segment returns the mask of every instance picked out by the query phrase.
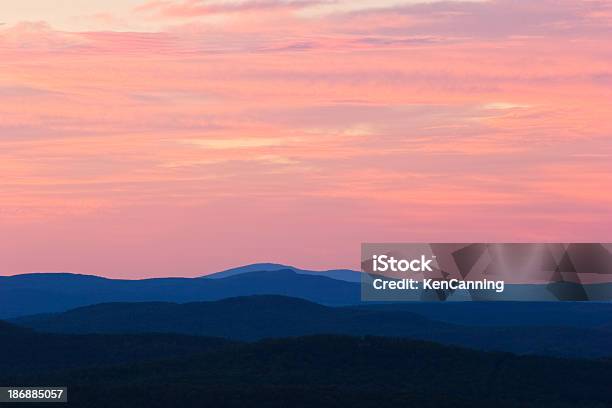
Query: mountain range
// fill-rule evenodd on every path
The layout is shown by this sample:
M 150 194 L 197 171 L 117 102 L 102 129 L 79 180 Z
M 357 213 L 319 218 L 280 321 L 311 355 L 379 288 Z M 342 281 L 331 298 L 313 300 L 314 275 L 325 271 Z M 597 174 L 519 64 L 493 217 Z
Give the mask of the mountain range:
M 361 307 L 412 312 L 432 319 L 457 324 L 475 326 L 555 326 L 595 328 L 612 325 L 612 302 L 476 302 L 416 302 L 386 303 L 360 302 L 360 272 L 347 270 L 309 271 L 284 265 L 267 263 L 249 265 L 197 278 L 163 278 L 136 280 L 111 279 L 88 275 L 44 273 L 0 277 L 0 320 L 42 313 L 57 313 L 84 306 L 113 302 L 172 302 L 179 303 L 220 300 L 225 298 L 258 295 L 280 295 L 303 299 L 329 306 L 361 305 Z
M 82 306 L 106 302 L 146 302 L 150 301 L 189 302 L 207 300 L 215 300 L 231 297 L 264 294 L 274 294 L 301 298 L 328 305 L 347 305 L 360 303 L 360 286 L 358 282 L 338 279 L 339 275 L 346 276 L 359 275 L 359 272 L 342 270 L 318 272 L 301 270 L 274 264 L 255 264 L 199 278 L 162 278 L 134 280 L 111 279 L 88 275 L 45 273 L 0 277 L 0 319 L 39 313 L 59 312 Z
M 255 264 L 197 278 L 171 278 L 124 280 L 69 274 L 32 274 L 0 278 L 0 316 L 9 322 L 0 321 L 0 384 L 38 385 L 45 384 L 67 384 L 73 406 L 128 408 L 179 406 L 186 408 L 205 406 L 234 407 L 382 407 L 415 406 L 430 408 L 445 406 L 481 408 L 493 406 L 547 408 L 603 407 L 612 405 L 609 383 L 612 372 L 612 302 L 429 302 L 377 303 L 360 301 L 359 272 L 344 270 L 316 272 L 275 264 Z
M 497 350 L 525 354 L 598 358 L 612 356 L 612 331 L 606 328 L 578 328 L 549 325 L 537 326 L 468 326 L 433 320 L 413 312 L 383 308 L 349 307 L 329 307 L 301 299 L 267 295 L 224 299 L 210 302 L 198 302 L 181 304 L 158 302 L 124 303 L 107 303 L 79 308 L 62 313 L 37 315 L 12 319 L 12 323 L 46 332 L 77 334 L 96 333 L 115 334 L 168 333 L 217 337 L 243 341 L 252 341 L 268 338 L 299 336 L 318 334 L 341 334 L 357 336 L 370 335 L 411 338 L 467 347 L 482 350 Z
M 323 276 L 338 280 L 357 283 L 361 282 L 361 272 L 347 269 L 337 269 L 321 271 L 315 271 L 302 269 L 286 265 L 274 263 L 256 263 L 226 270 L 224 271 L 203 276 L 203 277 L 217 279 L 252 272 L 290 270 L 300 275 Z

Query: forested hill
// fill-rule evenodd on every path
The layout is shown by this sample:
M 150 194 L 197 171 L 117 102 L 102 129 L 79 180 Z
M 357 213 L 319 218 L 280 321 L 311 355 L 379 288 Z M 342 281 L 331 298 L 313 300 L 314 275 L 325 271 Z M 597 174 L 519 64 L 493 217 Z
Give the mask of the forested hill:
M 396 308 L 334 307 L 325 306 L 301 299 L 270 295 L 233 298 L 210 302 L 198 302 L 181 304 L 157 302 L 149 303 L 112 303 L 89 306 L 57 314 L 38 315 L 16 319 L 12 322 L 41 331 L 65 333 L 105 333 L 109 334 L 142 333 L 173 333 L 219 337 L 250 341 L 271 337 L 281 337 L 320 334 L 373 335 L 413 338 L 486 350 L 508 351 L 523 354 L 535 354 L 571 357 L 604 357 L 612 355 L 612 331 L 597 327 L 589 328 L 566 327 L 553 325 L 525 326 L 516 325 L 501 327 L 467 325 L 436 321 L 403 309 L 401 304 Z
M 150 362 L 98 369 L 89 369 L 20 378 L 21 384 L 65 384 L 69 386 L 69 398 L 73 406 L 126 408 L 177 407 L 186 408 L 207 406 L 222 407 L 328 407 L 377 408 L 396 407 L 545 408 L 608 407 L 612 405 L 610 386 L 612 363 L 540 357 L 521 357 L 506 353 L 488 353 L 407 340 L 370 337 L 314 336 L 236 344 L 198 355 L 157 362 Z

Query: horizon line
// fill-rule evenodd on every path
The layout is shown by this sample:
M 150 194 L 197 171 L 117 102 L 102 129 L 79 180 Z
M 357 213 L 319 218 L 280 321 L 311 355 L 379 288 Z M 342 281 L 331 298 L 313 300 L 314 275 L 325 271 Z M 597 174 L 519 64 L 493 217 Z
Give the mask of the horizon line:
M 163 275 L 147 277 L 135 277 L 131 278 L 117 277 L 111 277 L 105 274 L 59 271 L 50 271 L 28 272 L 14 274 L 8 275 L 0 273 L 0 278 L 6 278 L 35 275 L 61 275 L 80 276 L 101 278 L 102 279 L 115 280 L 138 281 L 156 279 L 196 279 L 232 271 L 245 268 L 261 266 L 262 267 L 266 265 L 274 267 L 274 270 L 282 270 L 305 271 L 317 273 L 322 273 L 334 271 L 349 271 L 357 273 L 361 273 L 361 271 L 348 268 L 318 269 L 307 269 L 285 264 L 272 262 L 256 262 L 237 266 L 193 276 L 171 276 Z M 264 268 L 259 271 L 266 271 Z

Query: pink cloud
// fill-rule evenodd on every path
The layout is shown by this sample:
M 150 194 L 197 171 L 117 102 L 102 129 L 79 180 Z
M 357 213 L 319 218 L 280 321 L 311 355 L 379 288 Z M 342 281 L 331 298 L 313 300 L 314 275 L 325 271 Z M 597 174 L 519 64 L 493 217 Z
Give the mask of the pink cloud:
M 200 0 L 184 0 L 180 1 L 164 0 L 154 0 L 135 8 L 139 12 L 150 13 L 159 17 L 174 18 L 197 17 L 216 14 L 255 11 L 286 10 L 294 10 L 313 5 L 324 3 L 324 0 L 293 0 L 289 1 L 273 0 L 250 0 L 231 3 Z
M 413 35 L 423 33 L 449 36 L 493 38 L 511 36 L 541 36 L 564 35 L 570 36 L 591 35 L 609 35 L 612 28 L 612 21 L 608 18 L 610 11 L 610 3 L 604 0 L 585 1 L 569 0 L 546 0 L 531 2 L 523 2 L 511 0 L 490 0 L 492 1 L 472 2 L 450 1 L 426 2 L 388 8 L 368 9 L 354 13 L 358 16 L 389 16 L 393 18 L 404 17 L 408 23 L 401 27 L 389 27 L 385 30 L 387 34 L 409 34 Z M 361 26 L 353 26 L 353 30 L 362 30 Z M 383 18 L 380 24 L 384 24 Z
M 483 4 L 441 4 L 307 17 L 274 7 L 263 12 L 234 12 L 224 24 L 192 23 L 153 33 L 109 32 L 64 33 L 39 22 L 0 29 L 0 53 L 4 60 L 0 81 L 0 256 L 6 273 L 59 270 L 121 276 L 196 275 L 246 262 L 277 261 L 315 268 L 356 267 L 360 241 L 609 240 L 611 167 L 611 46 L 605 34 L 605 10 L 602 4 L 567 1 L 554 8 L 550 2 L 528 5 L 500 1 Z M 487 20 L 497 21 L 503 10 L 514 19 L 533 12 L 525 21 L 493 27 Z

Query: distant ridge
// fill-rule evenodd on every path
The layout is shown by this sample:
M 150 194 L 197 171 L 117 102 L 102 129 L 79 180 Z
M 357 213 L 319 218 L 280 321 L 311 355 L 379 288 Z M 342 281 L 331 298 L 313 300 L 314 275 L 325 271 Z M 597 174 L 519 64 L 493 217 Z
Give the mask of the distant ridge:
M 360 283 L 332 278 L 320 272 L 307 273 L 290 269 L 276 269 L 272 270 L 233 271 L 224 277 L 208 278 L 161 278 L 137 280 L 112 279 L 95 276 L 60 273 L 46 274 L 42 273 L 0 277 L 0 320 L 30 314 L 59 312 L 82 306 L 108 302 L 149 302 L 153 301 L 184 302 L 215 300 L 231 297 L 257 295 L 281 295 L 306 299 L 317 303 L 331 305 L 347 305 L 360 303 Z
M 217 279 L 252 272 L 287 270 L 291 270 L 299 274 L 319 276 L 323 276 L 334 279 L 357 283 L 361 281 L 361 272 L 347 269 L 338 269 L 318 271 L 307 270 L 281 264 L 273 263 L 256 263 L 253 264 L 242 266 L 203 276 L 205 278 Z

